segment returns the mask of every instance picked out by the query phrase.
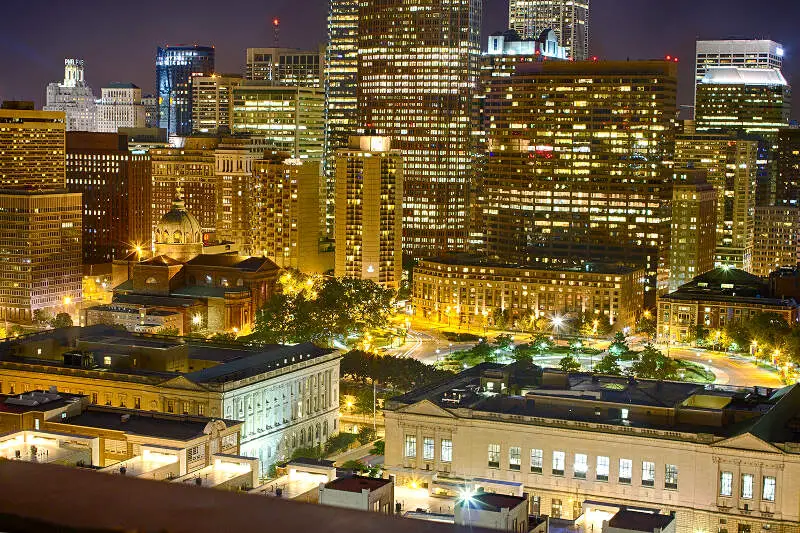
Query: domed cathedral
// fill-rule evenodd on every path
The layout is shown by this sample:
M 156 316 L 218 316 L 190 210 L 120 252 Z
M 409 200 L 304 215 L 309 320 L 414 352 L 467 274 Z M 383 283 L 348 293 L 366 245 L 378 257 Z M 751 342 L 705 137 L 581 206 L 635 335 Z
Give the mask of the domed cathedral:
M 203 231 L 197 218 L 188 211 L 182 198 L 178 195 L 173 202 L 171 210 L 164 214 L 154 230 L 153 238 L 154 244 L 154 253 L 155 257 L 164 255 L 180 262 L 186 262 L 203 253 Z
M 153 257 L 132 254 L 128 261 L 118 261 L 123 276 L 115 276 L 114 298 L 108 312 L 115 311 L 114 319 L 118 321 L 123 309 L 129 309 L 131 316 L 127 329 L 135 331 L 146 331 L 145 325 L 137 318 L 156 312 L 180 313 L 182 317 L 179 333 L 183 335 L 199 330 L 213 332 L 241 330 L 253 324 L 256 312 L 273 294 L 279 271 L 278 266 L 267 258 L 241 256 L 234 242 L 218 242 L 213 232 L 203 230 L 197 218 L 188 211 L 179 193 L 168 212 L 163 215 L 153 231 Z M 99 321 L 110 319 L 95 309 L 93 315 Z M 91 325 L 87 314 L 87 325 Z

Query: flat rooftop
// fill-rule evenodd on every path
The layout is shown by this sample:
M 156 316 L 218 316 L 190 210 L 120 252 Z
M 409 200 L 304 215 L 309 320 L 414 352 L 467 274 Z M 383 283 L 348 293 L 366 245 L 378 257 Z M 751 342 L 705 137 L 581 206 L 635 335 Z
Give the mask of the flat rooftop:
M 143 411 L 137 411 L 118 408 L 90 406 L 81 414 L 67 419 L 61 422 L 72 425 L 125 432 L 130 434 L 181 441 L 190 441 L 204 435 L 207 426 L 213 419 L 205 417 L 184 415 L 176 415 Z M 228 429 L 242 422 L 222 419 Z
M 561 264 L 544 264 L 534 263 L 530 264 L 508 263 L 493 261 L 483 256 L 468 254 L 453 254 L 444 256 L 425 259 L 419 263 L 427 263 L 480 268 L 501 268 L 539 271 L 566 272 L 596 274 L 629 274 L 643 269 L 645 267 L 634 267 L 627 265 L 615 263 L 593 262 L 588 262 L 571 265 Z
M 622 509 L 613 516 L 609 522 L 609 526 L 620 529 L 624 529 L 645 532 L 652 532 L 656 529 L 662 529 L 669 525 L 674 519 L 672 516 L 655 513 L 651 513 Z
M 392 483 L 392 480 L 379 478 L 375 478 L 360 476 L 353 476 L 336 479 L 325 484 L 325 488 L 348 492 L 360 493 L 365 489 L 370 491 L 374 491 Z
M 482 510 L 491 510 L 498 511 L 501 509 L 513 509 L 519 505 L 527 502 L 527 498 L 510 495 L 484 492 L 478 493 L 469 498 L 463 500 L 462 505 L 470 508 Z
M 15 395 L 6 395 L 0 394 L 0 413 L 12 413 L 21 414 L 29 412 L 46 412 L 52 410 L 59 409 L 71 404 L 81 401 L 84 396 L 59 392 L 52 392 L 37 390 Z

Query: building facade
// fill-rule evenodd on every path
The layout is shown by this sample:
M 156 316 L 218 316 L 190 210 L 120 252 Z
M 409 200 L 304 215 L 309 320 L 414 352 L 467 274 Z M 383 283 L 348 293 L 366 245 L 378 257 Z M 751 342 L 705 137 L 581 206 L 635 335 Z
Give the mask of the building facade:
M 786 128 L 778 132 L 776 152 L 777 168 L 775 195 L 775 205 L 784 206 L 800 206 L 800 129 Z
M 566 48 L 569 57 L 577 61 L 587 60 L 589 56 L 589 18 L 590 0 L 509 0 L 509 27 L 518 32 L 523 39 L 536 39 L 547 30 L 553 30 L 557 35 L 560 45 Z
M 467 247 L 470 230 L 470 197 L 475 159 L 472 133 L 473 95 L 478 83 L 482 0 L 443 0 L 408 2 L 397 0 L 370 0 L 360 3 L 358 15 L 358 95 L 359 125 L 376 135 L 392 137 L 404 159 L 403 249 L 413 257 L 437 255 L 449 250 L 462 251 Z
M 251 244 L 253 197 L 253 163 L 261 156 L 245 138 L 222 137 L 214 153 L 216 168 L 216 189 L 217 211 L 215 228 L 217 238 L 222 241 L 235 243 L 239 250 L 247 254 L 251 249 Z
M 724 264 L 747 271 L 752 268 L 754 244 L 754 217 L 757 171 L 758 141 L 731 135 L 694 132 L 694 123 L 688 122 L 684 124 L 684 130 L 676 135 L 674 161 L 676 168 L 692 168 L 705 171 L 707 181 L 714 187 L 717 197 L 716 240 L 715 264 L 719 266 Z
M 800 318 L 800 305 L 793 299 L 773 294 L 765 278 L 761 278 L 740 270 L 720 267 L 698 276 L 675 291 L 659 297 L 657 305 L 658 339 L 664 342 L 688 342 L 695 333 L 697 325 L 710 329 L 723 329 L 729 324 L 746 321 L 751 318 L 762 313 L 774 313 L 780 315 L 790 324 L 796 324 Z
M 268 258 L 281 268 L 298 270 L 302 272 L 323 273 L 333 268 L 332 253 L 320 251 L 320 238 L 325 230 L 320 211 L 325 208 L 318 163 L 277 156 L 271 159 L 254 161 L 254 180 L 252 230 L 252 252 Z
M 244 133 L 264 138 L 274 150 L 290 153 L 292 158 L 322 161 L 324 142 L 324 93 L 318 88 L 306 87 L 275 86 L 263 81 L 246 81 L 234 88 L 233 119 L 233 133 L 238 134 Z
M 335 276 L 340 277 L 353 277 L 371 280 L 390 288 L 399 289 L 402 273 L 402 236 L 404 172 L 403 158 L 400 151 L 392 149 L 392 139 L 387 137 L 355 136 L 350 138 L 350 148 L 337 151 L 336 161 L 335 232 Z
M 676 171 L 673 177 L 672 211 L 669 264 L 669 290 L 673 291 L 696 277 L 714 268 L 714 250 L 716 242 L 717 208 L 717 194 L 714 187 L 707 182 L 705 171 L 682 169 Z
M 741 68 L 781 69 L 784 55 L 783 46 L 773 41 L 767 40 L 697 40 L 696 45 L 695 68 L 695 84 L 699 83 L 703 79 L 709 67 L 724 66 L 731 66 Z
M 62 82 L 54 82 L 47 85 L 46 98 L 46 104 L 43 108 L 44 111 L 60 111 L 66 115 L 66 131 L 95 131 L 96 125 L 96 105 L 94 93 L 84 80 L 84 59 L 65 59 L 64 78 Z
M 81 244 L 83 203 L 81 193 L 70 193 L 62 189 L 50 191 L 0 191 L 0 291 L 0 319 L 21 323 L 31 323 L 34 311 L 42 310 L 52 314 L 59 312 L 72 313 L 81 300 L 82 290 L 82 248 Z
M 758 276 L 764 277 L 780 267 L 792 267 L 800 263 L 800 207 L 781 205 L 775 206 L 756 207 L 754 220 L 755 230 L 755 241 L 752 267 L 751 272 Z
M 63 112 L 34 111 L 32 102 L 6 102 L 0 108 L 0 188 L 5 189 L 57 190 L 65 188 L 65 116 Z
M 546 61 L 541 63 L 521 64 L 514 75 L 497 78 L 485 87 L 484 114 L 488 145 L 480 198 L 487 254 L 503 261 L 527 264 L 538 262 L 573 264 L 581 260 L 646 265 L 649 291 L 666 289 L 667 277 L 666 264 L 669 242 L 671 190 L 669 186 L 669 171 L 661 162 L 672 160 L 674 148 L 674 121 L 676 105 L 677 65 L 666 61 L 595 62 Z M 597 117 L 608 115 L 614 119 L 598 121 Z
M 601 531 L 601 524 L 621 508 L 645 509 L 675 518 L 675 532 L 773 530 L 792 533 L 800 524 L 796 471 L 800 466 L 796 432 L 789 428 L 800 398 L 800 388 L 794 385 L 781 390 L 718 388 L 688 383 L 660 382 L 584 374 L 566 374 L 534 368 L 531 372 L 517 366 L 490 365 L 464 372 L 449 382 L 396 398 L 386 406 L 386 469 L 397 481 L 425 487 L 433 495 L 444 496 L 454 493 L 454 487 L 500 492 L 523 491 L 528 495 L 529 514 L 572 521 L 579 527 Z
M 158 104 L 159 127 L 166 129 L 169 136 L 186 136 L 192 133 L 192 90 L 194 77 L 212 75 L 215 70 L 215 51 L 213 47 L 193 45 L 195 46 L 172 46 L 158 47 L 156 59 L 156 85 Z
M 241 84 L 242 78 L 238 76 L 211 74 L 213 75 L 195 77 L 192 81 L 192 133 L 207 133 L 216 134 L 225 131 L 230 132 L 232 128 L 233 88 Z
M 0 387 L 12 395 L 41 387 L 87 395 L 92 404 L 139 409 L 161 413 L 218 418 L 243 422 L 239 447 L 242 455 L 259 459 L 262 474 L 266 474 L 271 464 L 286 459 L 295 448 L 320 444 L 338 432 L 338 386 L 340 353 L 306 344 L 268 348 L 264 350 L 185 343 L 176 339 L 159 338 L 160 349 L 154 347 L 152 338 L 98 326 L 91 328 L 60 330 L 33 335 L 4 345 L 0 363 Z M 76 346 L 88 356 L 76 359 L 69 356 Z M 169 358 L 171 366 L 150 370 Z M 133 356 L 137 361 L 131 366 L 126 364 Z
M 329 236 L 333 235 L 334 208 L 333 204 L 334 190 L 335 154 L 337 149 L 348 147 L 349 136 L 356 134 L 358 125 L 357 90 L 358 49 L 358 22 L 359 4 L 358 0 L 330 0 L 328 4 L 327 30 L 328 34 L 324 72 L 325 110 L 325 153 L 324 170 L 326 178 L 326 231 Z
M 412 296 L 415 315 L 438 323 L 468 325 L 474 327 L 486 327 L 497 311 L 509 311 L 510 323 L 544 317 L 562 316 L 572 319 L 588 315 L 607 318 L 609 322 L 619 328 L 633 325 L 643 308 L 644 270 L 614 265 L 593 264 L 575 268 L 537 265 L 526 266 L 485 262 L 473 257 L 452 257 L 421 261 L 414 270 Z
M 152 230 L 151 203 L 152 182 L 150 157 L 145 154 L 134 154 L 128 149 L 128 136 L 113 133 L 68 132 L 66 139 L 66 181 L 68 191 L 83 194 L 82 248 L 84 264 L 109 263 L 117 259 L 121 259 L 137 249 L 149 248 Z
M 142 99 L 142 90 L 132 83 L 113 83 L 106 87 L 101 88 L 101 98 L 96 107 L 96 126 L 95 131 L 117 133 L 120 128 L 144 128 L 146 124 L 146 111 Z
M 300 86 L 322 88 L 324 83 L 325 55 L 325 48 L 321 46 L 318 50 L 314 51 L 286 48 L 248 48 L 246 52 L 246 79 L 268 81 L 275 85 Z

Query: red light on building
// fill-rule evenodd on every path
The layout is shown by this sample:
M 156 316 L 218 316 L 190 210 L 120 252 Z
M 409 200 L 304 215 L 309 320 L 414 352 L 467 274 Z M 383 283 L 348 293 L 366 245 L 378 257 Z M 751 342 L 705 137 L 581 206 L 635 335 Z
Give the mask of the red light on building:
M 272 22 L 274 26 L 279 26 L 280 22 L 278 17 L 274 18 Z

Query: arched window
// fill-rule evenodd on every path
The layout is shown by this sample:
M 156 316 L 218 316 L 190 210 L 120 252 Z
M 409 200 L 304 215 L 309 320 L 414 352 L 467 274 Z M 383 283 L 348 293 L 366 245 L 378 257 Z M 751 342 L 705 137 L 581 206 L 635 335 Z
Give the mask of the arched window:
M 243 279 L 239 278 L 238 280 L 237 278 L 236 285 L 238 287 L 242 287 L 244 286 L 244 282 Z
M 181 243 L 182 241 L 182 233 L 180 230 L 176 230 L 173 234 L 173 238 L 175 243 Z
M 158 283 L 157 279 L 154 277 L 150 277 L 146 279 L 146 283 L 147 285 L 156 284 Z

